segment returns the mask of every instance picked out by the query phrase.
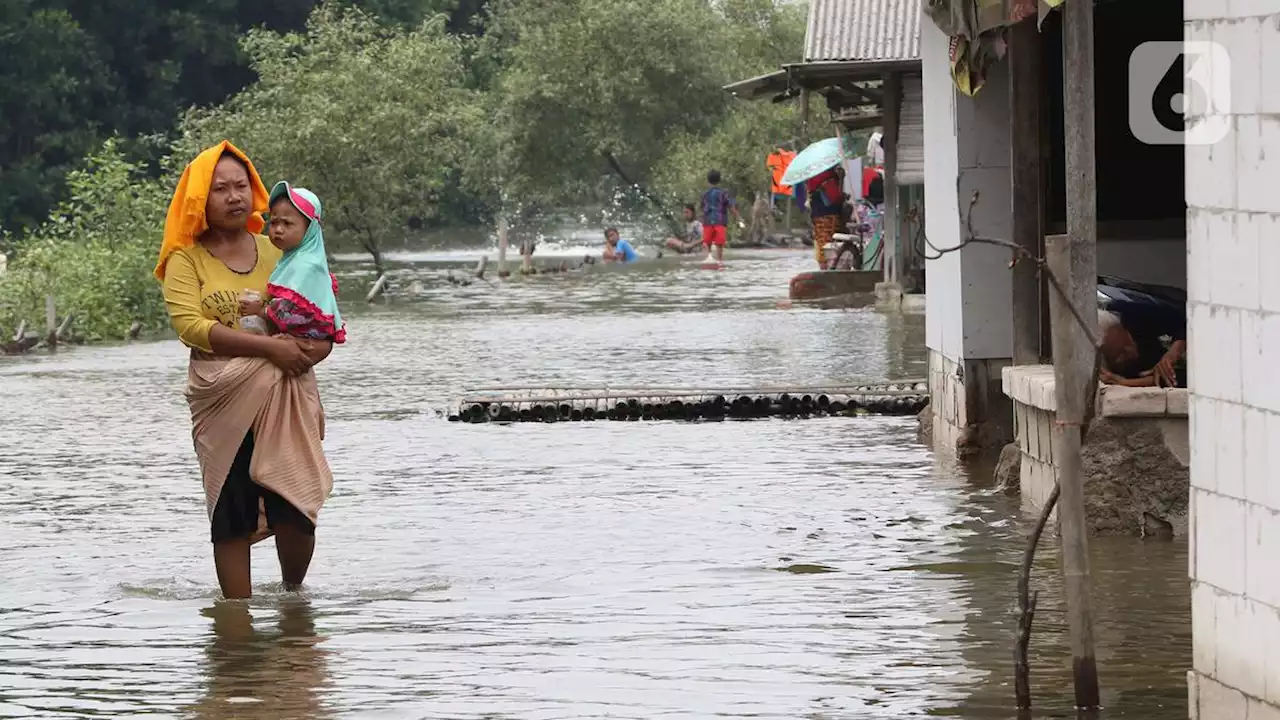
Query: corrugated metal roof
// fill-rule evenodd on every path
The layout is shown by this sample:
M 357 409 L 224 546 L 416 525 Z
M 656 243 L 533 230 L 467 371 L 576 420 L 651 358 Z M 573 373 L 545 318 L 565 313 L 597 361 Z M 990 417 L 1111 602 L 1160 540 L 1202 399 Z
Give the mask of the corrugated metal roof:
M 811 0 L 805 42 L 805 62 L 843 61 L 873 61 L 918 60 L 922 0 Z

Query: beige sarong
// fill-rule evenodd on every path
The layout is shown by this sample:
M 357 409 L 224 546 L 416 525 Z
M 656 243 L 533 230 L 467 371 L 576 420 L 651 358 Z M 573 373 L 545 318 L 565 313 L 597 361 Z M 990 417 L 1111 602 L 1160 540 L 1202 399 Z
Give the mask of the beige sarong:
M 194 443 L 206 494 L 206 507 L 211 521 L 224 483 L 248 430 L 254 432 L 254 449 L 248 474 L 255 483 L 276 493 L 316 524 L 319 511 L 332 489 L 332 474 L 323 453 L 324 415 L 314 371 L 292 378 L 263 358 L 211 358 L 193 353 L 189 367 L 186 395 L 192 415 Z M 266 524 L 265 512 L 260 506 L 258 532 L 251 538 L 254 543 L 272 534 Z

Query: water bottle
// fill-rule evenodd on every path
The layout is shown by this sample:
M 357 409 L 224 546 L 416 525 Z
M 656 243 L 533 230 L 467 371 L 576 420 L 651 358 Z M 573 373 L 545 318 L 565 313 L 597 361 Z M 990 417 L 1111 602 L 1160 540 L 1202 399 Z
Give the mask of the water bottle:
M 263 335 L 268 334 L 268 329 L 265 321 L 262 317 L 255 315 L 247 315 L 240 318 L 239 323 L 241 329 L 247 332 Z M 261 294 L 252 290 L 244 290 L 241 294 L 239 299 L 243 301 L 257 302 L 261 300 Z

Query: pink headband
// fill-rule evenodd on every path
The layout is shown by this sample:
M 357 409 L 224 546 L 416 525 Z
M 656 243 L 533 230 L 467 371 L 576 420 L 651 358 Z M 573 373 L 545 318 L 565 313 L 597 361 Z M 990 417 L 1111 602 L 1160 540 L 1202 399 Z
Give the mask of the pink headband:
M 290 186 L 288 190 L 290 200 L 299 210 L 311 220 L 319 222 L 314 205 L 308 200 Z

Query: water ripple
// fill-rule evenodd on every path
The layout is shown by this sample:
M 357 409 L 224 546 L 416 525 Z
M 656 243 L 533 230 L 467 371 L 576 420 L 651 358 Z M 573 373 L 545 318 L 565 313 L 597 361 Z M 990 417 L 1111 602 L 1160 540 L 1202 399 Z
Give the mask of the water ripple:
M 723 272 L 705 272 L 679 260 L 565 277 L 454 287 L 428 283 L 441 269 L 423 262 L 396 268 L 397 293 L 387 306 L 350 305 L 351 341 L 319 369 L 336 487 L 322 517 L 317 558 L 304 594 L 281 593 L 269 548 L 254 552 L 255 598 L 247 603 L 218 603 L 207 543 L 207 525 L 182 394 L 184 350 L 175 342 L 96 348 L 0 362 L 0 653 L 0 717 L 180 716 L 202 718 L 896 718 L 935 714 L 982 718 L 1008 718 L 1012 587 L 1025 522 L 1004 498 L 992 495 L 914 442 L 914 420 L 871 417 L 691 424 L 671 422 L 485 426 L 449 424 L 437 413 L 467 387 L 520 384 L 762 384 L 847 382 L 923 375 L 923 319 L 850 311 L 778 310 L 788 277 L 809 262 L 807 253 L 737 253 Z M 1155 719 L 1186 715 L 1182 673 L 1189 660 L 1184 546 L 1127 541 L 1100 545 L 1098 599 L 1107 702 L 1118 716 Z M 1035 580 L 1043 592 L 1036 644 L 1037 696 L 1048 718 L 1070 711 L 1053 548 L 1048 547 Z

